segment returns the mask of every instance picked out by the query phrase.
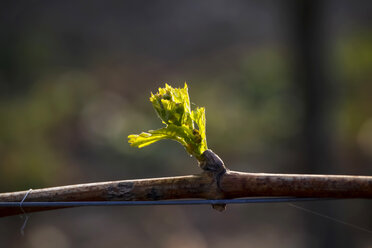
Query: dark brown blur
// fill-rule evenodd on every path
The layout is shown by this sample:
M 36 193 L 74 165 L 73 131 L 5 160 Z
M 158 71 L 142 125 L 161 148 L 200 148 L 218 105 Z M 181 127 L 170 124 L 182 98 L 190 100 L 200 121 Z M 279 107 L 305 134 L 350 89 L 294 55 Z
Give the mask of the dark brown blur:
M 249 172 L 372 175 L 372 1 L 318 0 L 210 1 L 18 1 L 2 1 L 0 9 L 0 192 L 6 192 L 81 183 L 127 179 L 185 175 L 201 172 L 195 159 L 189 157 L 181 145 L 170 141 L 163 141 L 141 149 L 130 147 L 126 140 L 129 134 L 159 128 L 161 123 L 147 98 L 165 83 L 180 87 L 187 81 L 193 106 L 206 106 L 208 146 L 222 158 L 229 169 Z M 300 210 L 285 204 L 230 205 L 222 214 L 207 206 L 161 206 L 90 208 L 69 209 L 32 214 L 22 237 L 19 231 L 23 221 L 17 216 L 0 219 L 0 247 L 58 248 L 85 247 L 160 247 L 215 248 L 230 247 L 371 247 L 372 236 L 365 232 Z M 368 229 L 372 229 L 371 200 L 339 200 L 333 202 L 299 203 L 298 205 Z

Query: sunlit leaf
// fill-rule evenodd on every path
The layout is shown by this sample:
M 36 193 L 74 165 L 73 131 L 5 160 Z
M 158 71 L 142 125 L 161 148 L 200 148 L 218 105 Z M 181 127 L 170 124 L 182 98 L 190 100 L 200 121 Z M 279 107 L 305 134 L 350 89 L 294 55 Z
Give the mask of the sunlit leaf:
M 185 83 L 184 88 L 173 88 L 169 85 L 165 83 L 165 88 L 160 88 L 156 94 L 151 93 L 150 100 L 158 116 L 166 126 L 163 128 L 156 130 L 151 130 L 137 134 L 129 135 L 128 138 L 131 146 L 141 148 L 163 139 L 169 139 L 174 140 L 182 144 L 189 153 L 199 159 L 200 159 L 202 153 L 207 149 L 206 134 L 206 128 L 205 109 L 199 107 L 195 110 L 191 110 L 187 84 Z

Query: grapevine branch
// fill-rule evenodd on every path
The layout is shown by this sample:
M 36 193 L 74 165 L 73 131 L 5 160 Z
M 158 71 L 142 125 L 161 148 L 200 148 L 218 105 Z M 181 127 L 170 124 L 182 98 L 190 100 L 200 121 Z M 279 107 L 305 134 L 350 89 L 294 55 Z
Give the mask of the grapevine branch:
M 146 179 L 130 180 L 72 185 L 34 190 L 0 194 L 0 202 L 20 202 L 20 207 L 0 206 L 0 217 L 32 212 L 55 209 L 63 207 L 37 206 L 22 206 L 23 200 L 27 202 L 72 202 L 95 201 L 146 201 L 195 198 L 210 199 L 229 199 L 245 197 L 278 196 L 286 197 L 291 196 L 295 197 L 340 198 L 372 198 L 372 176 L 305 175 L 250 173 L 237 172 L 228 170 L 221 159 L 207 147 L 206 132 L 205 108 L 198 108 L 191 110 L 187 84 L 182 88 L 173 88 L 166 84 L 164 88 L 160 88 L 156 94 L 151 94 L 150 100 L 157 114 L 165 126 L 162 128 L 128 136 L 129 142 L 132 146 L 141 148 L 163 139 L 169 139 L 177 141 L 185 148 L 188 153 L 196 158 L 200 168 L 204 171 L 200 174 L 186 176 Z M 225 210 L 225 204 L 212 204 L 213 208 L 220 211 Z
M 182 199 L 194 198 L 209 199 L 229 199 L 245 197 L 289 196 L 302 197 L 341 198 L 372 198 L 372 176 L 323 175 L 287 174 L 247 173 L 232 171 L 227 171 L 221 176 L 219 186 L 217 185 L 215 174 L 204 170 L 201 174 L 184 176 L 144 179 L 115 181 L 64 186 L 32 190 L 27 197 L 26 202 L 55 202 L 78 201 L 136 201 Z M 5 193 L 0 194 L 0 202 L 20 202 L 28 191 L 19 192 Z M 22 214 L 21 207 L 0 207 L 0 217 Z M 22 207 L 27 212 L 34 212 L 55 209 L 62 207 Z

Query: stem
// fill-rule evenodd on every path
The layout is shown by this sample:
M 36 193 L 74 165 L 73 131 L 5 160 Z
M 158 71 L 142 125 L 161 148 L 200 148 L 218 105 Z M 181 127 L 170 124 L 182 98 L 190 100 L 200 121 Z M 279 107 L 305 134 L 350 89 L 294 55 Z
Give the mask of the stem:
M 232 171 L 227 171 L 220 180 L 220 188 L 216 185 L 214 174 L 210 172 L 205 171 L 197 175 L 133 180 L 129 180 L 82 184 L 48 188 L 33 190 L 27 197 L 25 201 L 46 201 L 50 202 L 55 201 L 115 201 L 119 200 L 128 201 L 180 199 L 191 198 L 218 199 L 229 199 L 242 197 L 265 196 L 284 196 L 307 197 L 342 198 L 372 198 L 372 176 L 321 175 L 281 174 L 251 173 L 247 173 Z M 22 191 L 20 192 L 4 193 L 0 194 L 0 201 L 5 202 L 20 202 L 28 191 Z M 21 208 L 17 207 L 0 207 L 0 217 L 22 214 Z M 24 207 L 25 212 L 32 212 L 56 209 L 58 207 Z

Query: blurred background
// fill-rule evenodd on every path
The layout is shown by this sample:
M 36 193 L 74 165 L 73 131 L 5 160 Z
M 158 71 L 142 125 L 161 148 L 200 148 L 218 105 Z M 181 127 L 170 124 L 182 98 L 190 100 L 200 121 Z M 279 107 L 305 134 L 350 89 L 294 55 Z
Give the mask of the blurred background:
M 230 169 L 251 172 L 339 174 L 372 175 L 372 1 L 326 0 L 202 1 L 18 1 L 1 1 L 0 17 L 0 193 L 34 188 L 112 180 L 185 175 L 200 172 L 194 159 L 189 157 L 182 146 L 170 141 L 163 141 L 140 150 L 127 145 L 127 135 L 162 127 L 148 99 L 150 94 L 166 83 L 179 88 L 187 81 L 192 103 L 206 107 L 208 144 L 225 162 Z M 0 244 L 4 247 L 157 247 L 186 247 L 190 248 L 225 247 L 372 247 L 372 234 L 299 210 L 286 204 L 231 205 L 224 213 L 213 211 L 210 206 L 163 206 L 69 209 L 32 214 L 22 238 L 19 231 L 23 221 L 17 216 L 0 219 Z M 298 205 L 368 229 L 372 229 L 372 202 L 367 200 L 340 200 L 332 202 L 302 203 Z

